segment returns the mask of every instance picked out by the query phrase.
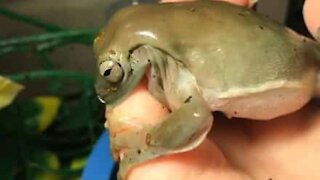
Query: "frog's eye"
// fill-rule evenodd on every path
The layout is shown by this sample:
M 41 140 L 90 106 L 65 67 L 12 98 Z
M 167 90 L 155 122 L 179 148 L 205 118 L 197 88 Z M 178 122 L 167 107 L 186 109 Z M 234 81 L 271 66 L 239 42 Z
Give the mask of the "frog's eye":
M 122 79 L 123 75 L 123 70 L 120 64 L 116 62 L 112 61 L 105 61 L 101 63 L 99 67 L 99 71 L 102 76 L 106 77 L 109 81 L 114 83 L 120 81 Z

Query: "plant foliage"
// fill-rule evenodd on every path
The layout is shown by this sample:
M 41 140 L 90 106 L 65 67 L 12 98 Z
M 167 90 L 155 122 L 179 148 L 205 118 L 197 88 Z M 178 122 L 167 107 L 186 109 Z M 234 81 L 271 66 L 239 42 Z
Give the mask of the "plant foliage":
M 44 93 L 48 93 L 48 95 L 35 95 L 26 99 L 19 99 L 5 108 L 0 110 L 0 137 L 2 145 L 0 149 L 0 179 L 8 180 L 13 179 L 68 179 L 79 178 L 87 157 L 97 138 L 103 130 L 103 108 L 97 100 L 94 90 L 94 76 L 78 72 L 55 69 L 50 54 L 55 48 L 62 48 L 66 45 L 76 43 L 91 46 L 98 29 L 70 29 L 51 24 L 23 15 L 13 12 L 4 8 L 0 8 L 0 15 L 8 18 L 14 21 L 31 25 L 43 29 L 45 32 L 41 34 L 0 39 L 0 59 L 7 55 L 14 53 L 35 53 L 42 67 L 30 72 L 19 72 L 6 76 L 15 82 L 26 85 L 29 82 L 39 83 L 44 80 L 49 82 L 49 86 L 43 89 Z M 75 90 L 70 93 L 60 93 L 71 87 Z M 27 91 L 28 86 L 24 87 Z

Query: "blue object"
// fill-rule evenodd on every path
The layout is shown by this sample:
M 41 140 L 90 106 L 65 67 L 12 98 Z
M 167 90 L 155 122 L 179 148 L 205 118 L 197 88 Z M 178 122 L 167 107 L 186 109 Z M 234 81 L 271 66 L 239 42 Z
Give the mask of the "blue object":
M 108 132 L 106 130 L 101 136 L 97 142 L 90 155 L 86 166 L 82 174 L 82 180 L 112 180 L 117 179 L 113 176 L 115 176 L 116 166 L 113 160 L 112 160 L 110 147 L 109 136 Z

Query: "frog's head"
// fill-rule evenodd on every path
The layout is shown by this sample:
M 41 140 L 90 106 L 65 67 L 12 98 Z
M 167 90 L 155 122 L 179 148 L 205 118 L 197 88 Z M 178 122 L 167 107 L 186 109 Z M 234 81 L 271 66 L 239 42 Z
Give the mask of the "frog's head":
M 123 99 L 135 88 L 142 78 L 145 72 L 146 67 L 146 63 L 139 62 L 133 59 L 129 52 L 122 52 L 114 50 L 110 50 L 102 55 L 97 56 L 97 60 L 98 72 L 96 84 L 95 86 L 98 97 L 100 101 L 109 105 L 113 105 L 119 102 Z

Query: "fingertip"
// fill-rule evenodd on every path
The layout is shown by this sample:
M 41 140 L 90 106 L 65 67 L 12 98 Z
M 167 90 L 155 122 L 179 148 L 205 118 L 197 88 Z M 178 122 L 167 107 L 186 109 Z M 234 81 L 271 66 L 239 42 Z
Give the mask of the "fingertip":
M 319 19 L 320 13 L 320 1 L 318 0 L 306 0 L 303 8 L 304 20 L 309 31 L 314 37 L 317 37 L 319 38 L 320 24 L 320 17 Z M 318 32 L 318 36 L 317 35 L 317 30 Z

